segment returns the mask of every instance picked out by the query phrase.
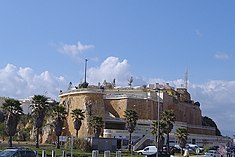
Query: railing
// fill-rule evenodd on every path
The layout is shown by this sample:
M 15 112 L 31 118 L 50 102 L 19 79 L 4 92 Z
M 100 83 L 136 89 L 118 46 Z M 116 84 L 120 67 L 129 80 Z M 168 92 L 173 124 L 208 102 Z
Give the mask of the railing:
M 91 157 L 97 157 L 101 156 L 99 154 L 99 150 L 92 150 L 91 155 Z M 110 157 L 111 155 L 110 151 L 108 149 L 106 152 L 105 150 L 103 156 L 106 157 Z M 57 157 L 55 156 L 59 154 L 56 154 L 55 150 L 52 150 L 51 153 L 51 155 L 47 154 L 50 156 L 55 157 Z M 116 153 L 115 157 L 121 157 L 121 153 L 123 152 L 120 151 L 116 151 Z M 46 151 L 44 150 L 42 150 L 42 154 L 41 157 L 46 157 L 47 155 Z M 67 154 L 65 150 L 63 150 L 62 153 L 62 157 L 67 157 Z M 70 154 L 71 157 L 74 155 Z M 38 154 L 37 156 L 39 156 Z
M 105 99 L 109 99 L 122 98 L 130 98 L 141 99 L 145 99 L 149 97 L 145 94 L 140 95 L 140 94 L 125 93 L 106 93 L 104 96 Z
M 154 137 L 152 136 L 154 135 L 148 134 L 146 135 L 142 138 L 133 146 L 133 150 L 135 151 L 135 150 L 139 149 L 139 147 L 143 145 L 143 143 L 147 140 L 153 140 Z
M 81 93 L 85 92 L 90 93 L 101 93 L 104 91 L 102 89 L 90 88 L 80 88 L 76 89 L 72 89 L 64 92 L 62 92 L 58 95 L 61 96 L 72 94 Z
M 213 130 L 214 132 L 215 128 L 216 127 L 205 126 L 195 125 L 187 124 L 187 127 L 194 128 L 202 129 Z
M 120 134 L 128 137 L 129 135 L 129 134 L 128 130 L 120 130 L 108 129 L 104 129 L 104 134 L 111 134 L 115 136 L 115 135 Z M 138 136 L 143 136 L 141 135 L 145 134 L 144 130 L 136 130 L 132 133 Z

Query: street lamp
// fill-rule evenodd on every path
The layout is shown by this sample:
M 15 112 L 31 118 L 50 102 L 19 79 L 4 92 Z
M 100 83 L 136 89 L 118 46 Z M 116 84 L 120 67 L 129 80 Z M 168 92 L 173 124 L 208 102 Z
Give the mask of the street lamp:
M 159 150 L 159 133 L 160 125 L 159 127 L 160 123 L 160 107 L 159 109 L 160 102 L 160 89 L 158 89 L 157 92 L 157 110 L 158 114 L 157 118 L 158 122 L 157 135 L 157 150 L 156 157 L 158 157 L 158 156 L 159 152 L 158 154 Z

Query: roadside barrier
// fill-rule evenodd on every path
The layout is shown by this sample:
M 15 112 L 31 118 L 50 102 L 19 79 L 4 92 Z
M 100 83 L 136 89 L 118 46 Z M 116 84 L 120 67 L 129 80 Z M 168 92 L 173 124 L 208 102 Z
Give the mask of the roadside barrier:
M 104 151 L 104 157 L 110 157 L 110 151 Z
M 42 150 L 42 157 L 46 157 L 46 151 L 44 150 Z
M 97 150 L 92 150 L 92 157 L 99 157 L 99 151 Z M 110 153 L 111 155 L 110 151 L 104 151 L 104 157 L 110 157 Z M 55 150 L 52 150 L 51 153 L 51 157 L 56 157 L 56 153 Z M 121 151 L 116 151 L 116 153 L 115 157 L 121 157 Z M 47 156 L 46 151 L 47 150 L 42 150 L 42 157 L 46 157 Z M 64 149 L 62 152 L 62 157 L 67 157 L 66 151 Z
M 52 157 L 56 157 L 56 155 L 55 150 L 52 150 Z
M 116 157 L 121 157 L 121 151 L 116 151 Z
M 62 152 L 62 157 L 67 157 L 66 152 L 64 149 Z
M 99 151 L 97 150 L 93 150 L 92 153 L 92 157 L 98 157 L 99 153 Z

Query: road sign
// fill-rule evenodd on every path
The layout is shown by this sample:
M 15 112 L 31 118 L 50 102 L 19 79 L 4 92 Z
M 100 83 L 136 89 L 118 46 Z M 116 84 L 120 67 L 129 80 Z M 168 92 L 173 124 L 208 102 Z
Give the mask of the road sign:
M 67 136 L 59 136 L 59 141 L 62 142 L 66 142 L 67 140 Z

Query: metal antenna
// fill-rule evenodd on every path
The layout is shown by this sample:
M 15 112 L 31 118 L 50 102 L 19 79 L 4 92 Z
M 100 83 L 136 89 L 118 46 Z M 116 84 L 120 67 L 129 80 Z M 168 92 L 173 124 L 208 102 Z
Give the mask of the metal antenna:
M 85 76 L 84 81 L 86 84 L 86 75 L 87 63 L 88 59 L 85 59 L 85 67 L 84 72 Z

